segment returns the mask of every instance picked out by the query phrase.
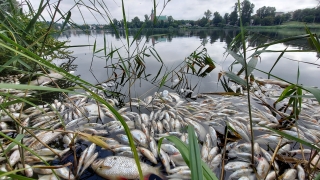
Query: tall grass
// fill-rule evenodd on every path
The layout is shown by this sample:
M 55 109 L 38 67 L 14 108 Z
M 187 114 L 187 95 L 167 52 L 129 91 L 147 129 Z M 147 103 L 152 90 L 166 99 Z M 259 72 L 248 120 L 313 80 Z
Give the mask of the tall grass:
M 35 11 L 30 2 L 26 1 L 29 12 L 25 13 L 16 10 L 11 1 L 7 0 L 11 8 L 9 12 L 0 8 L 0 32 L 1 62 L 0 72 L 11 74 L 25 73 L 29 82 L 40 70 L 47 74 L 47 70 L 58 72 L 67 80 L 75 84 L 78 89 L 82 89 L 89 93 L 89 97 L 108 107 L 123 126 L 128 137 L 133 154 L 139 169 L 140 179 L 143 179 L 140 163 L 130 130 L 124 120 L 114 107 L 89 88 L 95 86 L 70 73 L 64 69 L 54 65 L 49 61 L 59 58 L 64 59 L 70 57 L 71 51 L 67 44 L 56 40 L 51 36 L 55 33 L 63 32 L 67 25 L 76 26 L 72 19 L 71 10 L 83 6 L 96 13 L 113 26 L 115 32 L 119 37 L 120 31 L 112 22 L 112 18 L 104 1 L 89 1 L 88 5 L 77 3 L 67 12 L 61 12 L 59 8 L 61 0 L 54 5 L 49 4 L 49 1 L 40 0 L 39 7 Z M 104 36 L 104 45 L 103 49 L 97 49 L 96 41 L 92 47 L 92 57 L 97 56 L 100 51 L 104 52 L 102 57 L 107 63 L 116 57 L 118 61 L 110 65 L 115 69 L 120 69 L 122 73 L 120 78 L 122 83 L 128 82 L 131 88 L 137 79 L 141 78 L 146 68 L 144 58 L 146 56 L 152 56 L 162 64 L 152 82 L 160 88 L 168 82 L 170 75 L 175 74 L 181 82 L 185 74 L 179 74 L 179 70 L 169 69 L 164 64 L 156 49 L 143 45 L 140 51 L 138 47 L 142 41 L 137 40 L 145 26 L 142 26 L 130 40 L 124 1 L 122 0 L 122 15 L 124 22 L 125 41 L 121 47 L 112 47 L 108 53 L 106 40 Z M 228 46 L 227 51 L 242 67 L 239 73 L 229 71 L 221 73 L 224 77 L 234 81 L 247 89 L 248 106 L 250 121 L 252 156 L 251 163 L 254 164 L 253 146 L 254 142 L 253 126 L 251 114 L 250 93 L 250 79 L 253 71 L 260 71 L 271 77 L 286 81 L 280 77 L 277 77 L 271 74 L 273 67 L 267 73 L 256 68 L 257 60 L 255 56 L 263 53 L 278 52 L 280 50 L 266 50 L 269 46 L 298 39 L 307 39 L 314 52 L 320 52 L 320 44 L 318 38 L 306 27 L 306 34 L 264 44 L 251 50 L 247 48 L 247 35 L 240 18 L 241 32 Z M 164 137 L 175 143 L 192 172 L 192 179 L 218 179 L 201 159 L 198 145 L 193 128 L 189 126 L 189 142 L 188 146 L 174 136 Z M 184 62 L 183 68 L 187 68 L 193 75 L 204 77 L 215 68 L 214 62 L 207 54 L 206 49 L 200 50 L 196 49 Z M 286 88 L 278 99 L 277 103 L 289 97 L 289 104 L 294 106 L 293 116 L 297 119 L 301 111 L 302 89 L 311 93 L 320 103 L 320 90 L 312 87 L 303 86 L 298 84 L 299 74 L 296 83 L 287 82 L 292 84 Z M 25 93 L 35 90 L 41 92 L 60 92 L 66 99 L 68 94 L 77 94 L 78 92 L 71 88 L 62 88 L 57 84 L 53 87 L 45 87 L 41 86 L 8 84 L 2 83 L 0 88 L 25 90 Z M 0 135 L 14 144 L 18 144 L 22 151 L 28 151 L 37 156 L 33 150 L 25 146 L 22 140 L 23 132 L 26 131 L 36 138 L 31 129 L 22 125 L 19 119 L 12 117 L 17 125 L 18 134 L 13 139 L 0 131 Z M 0 94 L 9 100 L 0 106 L 3 111 L 11 104 L 22 102 L 29 106 L 36 106 L 30 97 L 19 98 L 7 93 Z M 277 130 L 265 127 L 286 138 L 290 139 L 319 151 L 318 147 L 303 140 L 289 135 Z M 102 147 L 109 147 L 97 136 L 93 136 L 83 133 L 77 134 Z M 0 172 L 0 176 L 10 176 L 17 179 L 29 179 L 14 173 L 25 169 L 20 169 L 4 173 Z M 52 18 L 49 24 L 45 23 L 42 13 L 51 7 Z M 285 52 L 297 52 L 298 50 L 290 50 L 284 49 L 274 64 L 275 66 Z M 55 30 L 53 25 L 61 20 L 65 21 L 59 30 Z M 229 92 L 227 81 L 224 81 L 224 88 Z M 156 2 L 154 1 L 154 13 L 158 12 Z M 241 17 L 240 1 L 238 0 L 238 11 Z M 131 52 L 130 48 L 137 42 L 137 47 Z M 246 78 L 242 79 L 238 76 L 244 72 Z M 246 55 L 250 51 L 256 51 L 250 56 Z M 120 50 L 125 49 L 125 54 L 120 54 Z M 9 146 L 5 151 L 9 151 L 13 146 Z M 42 159 L 45 164 L 50 165 Z M 131 92 L 129 87 L 129 97 Z M 73 47 L 82 47 L 78 45 Z

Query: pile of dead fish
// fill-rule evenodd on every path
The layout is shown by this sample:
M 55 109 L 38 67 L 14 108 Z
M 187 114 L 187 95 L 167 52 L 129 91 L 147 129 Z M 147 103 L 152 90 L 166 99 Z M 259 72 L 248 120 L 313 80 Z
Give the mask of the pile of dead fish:
M 274 102 L 276 99 L 265 96 L 265 92 L 280 94 L 282 90 L 280 86 L 267 83 L 252 91 L 252 114 L 254 138 L 254 158 L 251 152 L 251 139 L 247 96 L 213 96 L 202 94 L 197 95 L 197 100 L 193 101 L 182 98 L 176 93 L 165 90 L 143 99 L 134 98 L 118 111 L 126 122 L 130 129 L 140 156 L 143 175 L 153 174 L 170 179 L 190 179 L 191 172 L 175 145 L 164 140 L 158 153 L 157 148 L 159 138 L 171 135 L 179 137 L 183 142 L 188 143 L 188 135 L 185 128 L 189 125 L 194 126 L 199 142 L 202 160 L 219 176 L 222 168 L 227 179 L 278 179 L 293 180 L 314 179 L 318 173 L 320 155 L 314 150 L 279 135 L 265 127 L 273 128 L 317 146 L 319 142 L 320 135 L 319 112 L 320 108 L 319 103 L 310 99 L 304 101 L 298 121 L 288 118 L 290 114 L 279 112 L 260 102 Z M 6 137 L 1 137 L 0 171 L 7 172 L 16 169 L 26 168 L 18 174 L 39 179 L 77 179 L 85 172 L 87 168 L 91 168 L 100 176 L 107 179 L 114 179 L 118 178 L 135 179 L 140 178 L 134 161 L 132 151 L 128 144 L 128 139 L 121 124 L 106 106 L 95 101 L 86 94 L 69 96 L 62 102 L 56 100 L 50 104 L 45 104 L 34 107 L 24 108 L 22 103 L 12 104 L 5 110 L 1 111 L 0 122 L 1 133 L 13 137 L 23 134 L 22 143 L 37 154 L 37 157 L 27 149 L 21 150 L 18 145 L 12 144 Z M 102 136 L 102 140 L 108 144 L 108 150 L 114 154 L 103 159 L 97 159 L 98 155 L 95 144 L 91 144 L 71 166 L 62 165 L 46 169 L 47 165 L 43 161 L 50 163 L 54 160 L 58 160 L 71 150 L 69 145 L 86 140 L 74 135 L 79 132 Z M 101 89 L 92 89 L 114 107 L 119 103 L 116 99 L 108 99 Z M 63 140 L 64 146 L 52 148 L 54 144 Z M 2 103 L 12 100 L 1 96 L 0 101 Z M 226 126 L 230 127 L 226 136 Z M 101 85 L 102 89 L 108 85 Z M 254 164 L 250 163 L 253 157 Z

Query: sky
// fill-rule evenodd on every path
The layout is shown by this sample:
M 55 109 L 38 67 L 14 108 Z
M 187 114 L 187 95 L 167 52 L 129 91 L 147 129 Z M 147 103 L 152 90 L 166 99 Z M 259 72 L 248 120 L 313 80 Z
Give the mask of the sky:
M 65 13 L 71 10 L 71 18 L 75 23 L 82 24 L 108 24 L 108 14 L 111 19 L 115 18 L 119 20 L 122 19 L 122 0 L 61 0 L 59 7 L 60 11 Z M 174 19 L 179 20 L 183 19 L 186 20 L 197 20 L 203 17 L 205 11 L 209 9 L 212 12 L 218 11 L 222 17 L 226 13 L 232 13 L 236 0 L 168 0 L 156 0 L 157 6 L 157 16 L 162 11 L 162 15 L 171 15 Z M 320 0 L 252 0 L 249 1 L 255 5 L 254 14 L 258 8 L 265 6 L 275 7 L 277 12 L 287 12 L 297 10 L 295 9 L 312 8 L 318 6 Z M 124 4 L 127 21 L 131 21 L 136 15 L 142 21 L 144 21 L 144 15 L 146 14 L 150 15 L 153 7 L 153 0 L 123 0 Z M 40 0 L 30 0 L 35 10 L 38 9 Z M 42 14 L 48 21 L 50 18 L 49 9 L 48 9 Z M 52 0 L 49 2 L 53 5 L 57 4 L 58 0 Z M 79 6 L 73 6 L 78 2 Z M 25 5 L 23 9 L 28 9 Z M 166 6 L 164 7 L 165 2 Z

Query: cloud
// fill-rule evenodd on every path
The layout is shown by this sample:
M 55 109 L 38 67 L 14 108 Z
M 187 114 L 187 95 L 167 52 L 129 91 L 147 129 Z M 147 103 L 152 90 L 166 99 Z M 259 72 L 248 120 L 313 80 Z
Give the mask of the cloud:
M 66 1 L 61 1 L 59 9 L 63 12 L 68 12 L 70 9 L 72 14 L 71 18 L 75 22 L 81 24 L 85 22 L 88 24 L 108 24 L 108 17 L 111 19 L 115 18 L 119 20 L 123 18 L 122 11 L 122 0 L 99 0 L 91 1 L 87 0 L 77 1 L 79 6 L 75 6 L 75 1 L 68 0 Z M 237 0 L 186 0 L 182 1 L 174 0 L 170 0 L 164 10 L 164 0 L 157 0 L 157 16 L 163 9 L 162 15 L 171 15 L 174 19 L 195 20 L 202 18 L 204 16 L 204 12 L 208 9 L 212 12 L 218 11 L 222 16 L 226 13 L 229 13 L 233 11 L 233 7 Z M 269 6 L 276 7 L 278 12 L 286 12 L 293 11 L 297 9 L 310 8 L 316 7 L 319 3 L 315 0 L 281 0 L 283 1 L 275 0 L 271 0 L 267 1 L 263 0 L 252 0 L 251 3 L 255 4 L 254 12 L 259 8 L 263 6 Z M 153 0 L 124 0 L 124 6 L 127 20 L 131 21 L 136 15 L 141 20 L 143 20 L 145 14 L 150 15 L 153 4 Z M 34 7 L 38 8 L 40 0 L 30 0 Z M 42 15 L 48 20 L 50 20 L 49 14 L 45 11 Z M 58 19 L 61 16 L 57 16 Z

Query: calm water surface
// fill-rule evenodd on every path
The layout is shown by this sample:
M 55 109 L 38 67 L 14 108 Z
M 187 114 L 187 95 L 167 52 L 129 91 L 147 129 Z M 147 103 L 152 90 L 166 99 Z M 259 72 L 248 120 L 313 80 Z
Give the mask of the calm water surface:
M 212 92 L 223 91 L 218 80 L 218 73 L 221 71 L 227 71 L 230 65 L 235 60 L 230 56 L 226 56 L 225 49 L 239 31 L 234 30 L 190 30 L 168 31 L 164 30 L 162 31 L 153 31 L 143 32 L 132 45 L 129 49 L 130 57 L 137 52 L 136 47 L 140 51 L 144 48 L 155 49 L 164 63 L 160 74 L 163 75 L 171 71 L 178 72 L 184 63 L 183 62 L 192 52 L 206 48 L 208 54 L 215 62 L 216 67 L 207 77 L 203 78 L 195 76 L 189 76 L 182 82 L 178 88 L 184 88 L 188 87 L 193 88 L 196 86 L 195 92 Z M 291 82 L 296 82 L 297 77 L 298 67 L 300 68 L 300 74 L 299 83 L 309 86 L 319 86 L 320 82 L 317 80 L 320 73 L 319 66 L 306 63 L 317 63 L 317 54 L 312 52 L 292 52 L 290 53 L 285 53 L 274 68 L 272 74 L 280 77 Z M 93 46 L 89 47 L 83 47 L 73 48 L 73 56 L 77 57 L 73 64 L 77 66 L 75 74 L 85 80 L 95 84 L 107 81 L 114 77 L 111 68 L 105 68 L 105 65 L 118 62 L 118 55 L 114 54 L 113 60 L 106 61 L 103 50 L 97 53 L 93 54 Z M 127 42 L 124 35 L 121 31 L 118 37 L 114 32 L 106 31 L 90 31 L 88 35 L 81 31 L 71 30 L 60 36 L 58 40 L 68 40 L 70 45 L 93 45 L 96 41 L 96 52 L 104 47 L 104 37 L 106 40 L 107 54 L 116 48 L 120 48 L 119 53 L 123 59 L 128 58 L 128 53 L 125 47 Z M 152 92 L 156 90 L 161 77 L 156 81 L 152 83 L 151 79 L 156 76 L 162 64 L 157 61 L 152 55 L 149 50 L 144 51 L 151 57 L 144 57 L 146 67 L 144 76 L 147 76 L 146 80 L 142 79 L 133 84 L 134 91 L 131 90 L 131 95 L 143 96 L 147 92 Z M 304 31 L 297 31 L 279 30 L 277 31 L 256 31 L 250 32 L 250 37 L 247 42 L 249 50 L 259 45 L 273 41 L 304 33 Z M 309 47 L 306 39 L 302 40 L 269 46 L 268 50 L 300 50 L 307 50 Z M 261 53 L 261 61 L 257 65 L 257 69 L 268 72 L 273 66 L 280 54 L 280 53 Z M 173 73 L 168 76 L 168 80 L 165 86 L 171 87 L 172 81 L 178 77 Z M 267 74 L 254 70 L 254 75 L 260 77 L 267 78 Z M 131 31 L 129 38 L 131 43 L 135 32 Z M 128 89 L 124 86 L 121 90 L 124 94 L 128 93 Z M 123 72 L 117 71 L 118 78 Z M 250 50 L 248 55 L 252 54 L 255 50 Z M 92 62 L 92 72 L 90 72 L 90 66 Z M 234 69 L 237 70 L 237 65 Z

